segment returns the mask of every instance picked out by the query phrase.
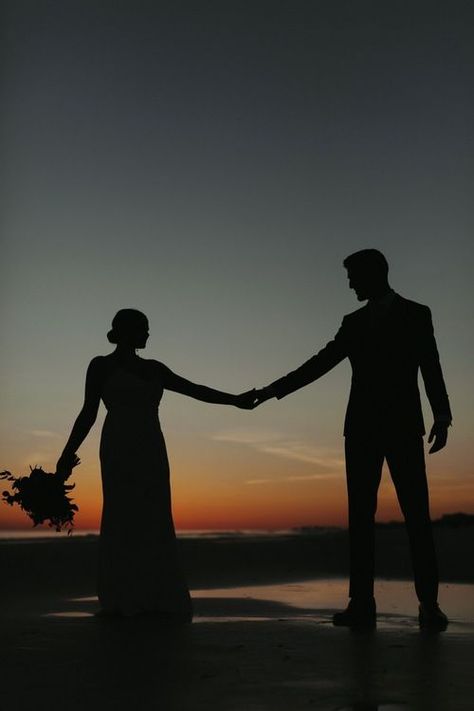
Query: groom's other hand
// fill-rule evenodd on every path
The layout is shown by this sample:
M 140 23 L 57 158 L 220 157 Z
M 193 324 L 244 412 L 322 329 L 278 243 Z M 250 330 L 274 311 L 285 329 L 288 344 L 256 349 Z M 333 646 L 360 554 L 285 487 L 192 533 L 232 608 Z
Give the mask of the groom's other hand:
M 446 445 L 448 433 L 449 421 L 435 421 L 429 435 L 428 442 L 429 444 L 434 440 L 433 444 L 428 453 L 433 453 L 438 451 L 442 449 Z
M 256 406 L 257 406 L 270 399 L 276 395 L 271 385 L 263 388 L 256 390 Z

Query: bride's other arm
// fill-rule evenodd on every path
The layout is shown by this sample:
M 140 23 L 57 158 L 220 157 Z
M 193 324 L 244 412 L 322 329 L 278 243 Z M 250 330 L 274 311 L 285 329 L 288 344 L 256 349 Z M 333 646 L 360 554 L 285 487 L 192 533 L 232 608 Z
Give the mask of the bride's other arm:
M 75 421 L 70 436 L 58 461 L 56 467 L 56 474 L 64 478 L 69 476 L 75 456 L 77 450 L 88 434 L 96 419 L 100 400 L 105 365 L 103 356 L 97 356 L 90 363 L 88 367 L 86 376 L 84 404 Z
M 256 390 L 252 390 L 236 395 L 218 390 L 202 385 L 194 383 L 176 374 L 163 364 L 159 363 L 160 372 L 163 382 L 164 388 L 193 398 L 205 402 L 219 404 L 232 405 L 244 409 L 254 409 L 256 398 Z

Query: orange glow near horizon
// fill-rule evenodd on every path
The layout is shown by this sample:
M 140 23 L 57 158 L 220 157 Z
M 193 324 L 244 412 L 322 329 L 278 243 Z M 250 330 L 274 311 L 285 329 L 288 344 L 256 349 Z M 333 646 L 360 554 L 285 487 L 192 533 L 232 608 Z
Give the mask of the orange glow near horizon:
M 190 485 L 179 482 L 173 487 L 173 511 L 176 530 L 236 530 L 249 529 L 278 530 L 304 526 L 347 526 L 347 507 L 345 483 L 343 476 L 331 479 L 330 483 L 317 481 L 302 481 L 298 486 L 293 483 L 276 481 L 271 484 L 206 486 Z M 466 506 L 466 502 L 473 500 L 470 483 L 453 488 L 438 485 L 433 481 L 430 488 L 431 513 L 433 519 L 440 518 L 443 514 L 457 512 L 474 513 L 472 507 Z M 75 491 L 74 501 L 79 505 L 75 530 L 96 530 L 100 527 L 101 505 L 101 495 L 96 478 L 94 482 L 82 482 Z M 385 475 L 380 488 L 377 521 L 402 520 L 393 486 Z M 0 530 L 48 530 L 46 526 L 33 529 L 25 514 L 19 509 L 2 503 L 0 511 Z

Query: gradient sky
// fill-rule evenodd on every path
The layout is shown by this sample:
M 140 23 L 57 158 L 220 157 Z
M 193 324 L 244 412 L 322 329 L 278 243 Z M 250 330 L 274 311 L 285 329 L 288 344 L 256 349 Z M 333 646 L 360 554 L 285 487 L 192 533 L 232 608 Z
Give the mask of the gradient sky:
M 91 357 L 111 351 L 105 335 L 116 310 L 130 305 L 148 314 L 152 333 L 143 356 L 157 358 L 188 379 L 234 392 L 265 384 L 301 364 L 334 335 L 344 314 L 360 306 L 348 286 L 342 258 L 360 248 L 377 247 L 387 255 L 394 290 L 431 307 L 454 418 L 448 448 L 428 459 L 433 514 L 474 509 L 473 458 L 473 359 L 472 316 L 474 145 L 472 3 L 289 1 L 12 0 L 4 3 L 2 51 L 2 166 L 3 192 L 1 292 L 2 468 L 25 474 L 30 463 L 53 469 L 82 403 L 84 373 Z M 279 402 L 272 400 L 253 412 L 201 403 L 168 392 L 163 399 L 160 413 L 171 462 L 175 520 L 178 528 L 269 528 L 346 522 L 342 424 L 351 374 L 347 361 L 319 381 Z M 75 473 L 78 527 L 97 528 L 101 506 L 98 444 L 104 408 L 80 452 L 82 463 Z M 386 475 L 380 493 L 379 519 L 400 518 L 393 490 Z M 19 514 L 1 504 L 1 527 L 29 526 Z M 432 416 L 424 398 L 427 426 Z M 139 471 L 131 489 L 140 486 Z

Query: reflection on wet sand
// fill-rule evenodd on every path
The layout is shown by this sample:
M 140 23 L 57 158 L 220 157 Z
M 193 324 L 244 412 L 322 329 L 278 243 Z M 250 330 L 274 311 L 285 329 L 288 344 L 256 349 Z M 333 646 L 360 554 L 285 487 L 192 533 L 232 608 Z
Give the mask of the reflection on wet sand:
M 335 610 L 343 608 L 347 603 L 347 581 L 339 579 L 319 579 L 299 582 L 252 586 L 242 586 L 231 588 L 193 590 L 193 597 L 198 615 L 194 620 L 198 622 L 217 618 L 222 621 L 232 618 L 239 619 L 236 611 L 245 618 L 253 619 L 265 609 L 268 620 L 280 616 L 306 620 L 323 624 L 330 623 Z M 379 629 L 418 629 L 418 605 L 412 585 L 404 581 L 379 581 L 376 585 L 376 594 L 378 610 L 378 619 L 377 624 Z M 440 597 L 443 606 L 448 610 L 451 621 L 447 631 L 451 634 L 474 633 L 474 612 L 473 593 L 474 585 L 444 584 L 440 587 Z
M 92 706 L 105 711 L 120 708 L 163 708 L 167 711 L 201 711 L 218 708 L 227 711 L 296 711 L 313 708 L 323 711 L 403 711 L 471 711 L 472 683 L 470 665 L 473 649 L 473 625 L 467 600 L 472 599 L 472 586 L 449 585 L 442 588 L 443 603 L 454 619 L 446 634 L 426 635 L 418 630 L 416 601 L 410 583 L 380 582 L 378 596 L 380 616 L 377 630 L 365 634 L 331 626 L 331 614 L 345 603 L 346 581 L 322 580 L 283 584 L 194 590 L 195 624 L 179 626 L 164 623 L 152 615 L 111 620 L 95 617 L 99 605 L 95 596 L 69 597 L 49 605 L 39 615 L 15 622 L 15 645 L 10 660 L 17 670 L 29 668 L 29 689 L 17 685 L 14 695 L 7 687 L 2 690 L 5 708 L 30 709 L 36 688 L 39 695 L 60 694 L 74 711 Z
M 406 711 L 410 708 L 404 704 L 367 704 L 363 703 L 361 704 L 356 704 L 339 709 L 336 711 Z
M 347 581 L 339 579 L 318 579 L 298 582 L 221 588 L 197 589 L 192 591 L 195 610 L 194 622 L 224 622 L 234 620 L 269 620 L 277 618 L 291 619 L 323 624 L 330 623 L 333 612 L 347 604 Z M 417 604 L 412 585 L 404 581 L 379 581 L 376 585 L 376 592 L 378 611 L 378 629 L 417 628 Z M 474 633 L 474 586 L 462 584 L 443 584 L 440 588 L 440 600 L 449 613 L 451 622 L 447 630 L 448 634 Z M 86 617 L 94 615 L 98 608 L 97 598 L 93 596 L 84 596 L 63 601 L 63 605 L 70 608 L 47 612 L 48 617 Z
M 43 615 L 48 618 L 71 619 L 69 620 L 77 619 L 82 620 L 90 618 L 94 619 L 95 615 L 91 612 L 77 611 L 71 610 L 73 611 L 48 612 Z

